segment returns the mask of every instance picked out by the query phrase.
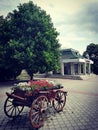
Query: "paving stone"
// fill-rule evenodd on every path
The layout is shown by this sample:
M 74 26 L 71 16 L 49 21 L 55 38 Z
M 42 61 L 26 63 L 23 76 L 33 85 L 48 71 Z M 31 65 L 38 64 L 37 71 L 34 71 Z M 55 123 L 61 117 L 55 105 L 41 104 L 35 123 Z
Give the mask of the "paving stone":
M 46 119 L 45 122 L 44 126 L 39 129 L 40 130 L 98 130 L 98 96 L 94 96 L 94 94 L 91 95 L 92 92 L 98 94 L 98 85 L 97 78 L 95 79 L 83 81 L 76 81 L 60 79 L 58 80 L 60 81 L 65 85 L 65 89 L 69 89 L 66 105 L 63 110 L 62 112 L 58 113 L 54 111 L 53 107 L 50 108 L 49 113 L 49 118 Z M 0 93 L 4 95 L 1 97 L 0 95 L 0 130 L 36 130 L 30 125 L 29 116 L 29 111 L 30 109 L 26 107 L 19 117 L 15 120 L 12 120 L 5 116 L 3 108 L 6 97 L 4 94 L 6 92 L 7 88 L 9 92 L 10 88 L 11 87 L 5 86 L 1 88 Z M 89 93 L 87 94 L 82 94 L 84 93 L 82 92 Z M 80 93 L 81 91 L 82 93 Z

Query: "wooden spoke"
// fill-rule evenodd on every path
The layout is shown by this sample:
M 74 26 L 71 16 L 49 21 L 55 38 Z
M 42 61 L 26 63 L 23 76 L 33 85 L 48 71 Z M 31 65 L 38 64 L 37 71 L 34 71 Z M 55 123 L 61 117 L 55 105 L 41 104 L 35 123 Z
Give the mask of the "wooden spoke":
M 13 106 L 11 107 L 6 111 L 8 112 L 12 110 L 13 108 Z
M 11 112 L 11 116 L 13 116 L 13 113 L 15 109 L 14 107 Z
M 7 107 L 14 106 L 12 104 L 10 105 L 5 106 Z

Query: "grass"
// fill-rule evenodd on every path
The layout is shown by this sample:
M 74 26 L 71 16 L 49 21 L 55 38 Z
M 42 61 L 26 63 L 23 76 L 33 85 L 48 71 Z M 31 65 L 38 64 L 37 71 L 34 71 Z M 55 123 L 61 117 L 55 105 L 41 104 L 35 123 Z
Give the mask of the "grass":
M 24 70 L 17 78 L 17 80 L 29 80 L 30 78 L 30 77 Z

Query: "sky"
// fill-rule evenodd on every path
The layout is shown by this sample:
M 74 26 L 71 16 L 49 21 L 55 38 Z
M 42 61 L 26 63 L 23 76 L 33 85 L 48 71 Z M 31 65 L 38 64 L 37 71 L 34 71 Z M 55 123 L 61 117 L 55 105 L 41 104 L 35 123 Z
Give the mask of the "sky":
M 33 1 L 34 4 L 36 4 L 41 7 L 41 9 L 45 10 L 47 14 L 49 14 L 52 20 L 52 22 L 54 25 L 54 26 L 59 33 L 58 39 L 60 44 L 61 44 L 61 48 L 72 48 L 79 51 L 81 54 L 85 51 L 87 46 L 91 43 L 98 44 L 97 40 L 98 36 L 97 37 L 98 31 L 98 0 L 31 0 L 30 1 Z M 9 12 L 11 12 L 15 9 L 17 9 L 17 6 L 20 4 L 28 2 L 29 0 L 5 0 L 0 0 L 0 15 L 6 16 Z

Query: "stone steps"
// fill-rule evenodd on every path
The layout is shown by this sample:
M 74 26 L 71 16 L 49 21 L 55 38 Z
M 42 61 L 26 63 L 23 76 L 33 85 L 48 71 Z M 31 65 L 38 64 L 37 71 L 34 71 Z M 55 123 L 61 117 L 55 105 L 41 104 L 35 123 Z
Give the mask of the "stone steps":
M 42 78 L 55 78 L 66 79 L 79 80 L 86 80 L 94 77 L 97 76 L 93 74 L 89 75 L 63 75 L 65 76 L 58 74 L 54 74 L 56 75 L 51 74 L 45 75 L 47 74 L 38 74 L 33 77 Z

